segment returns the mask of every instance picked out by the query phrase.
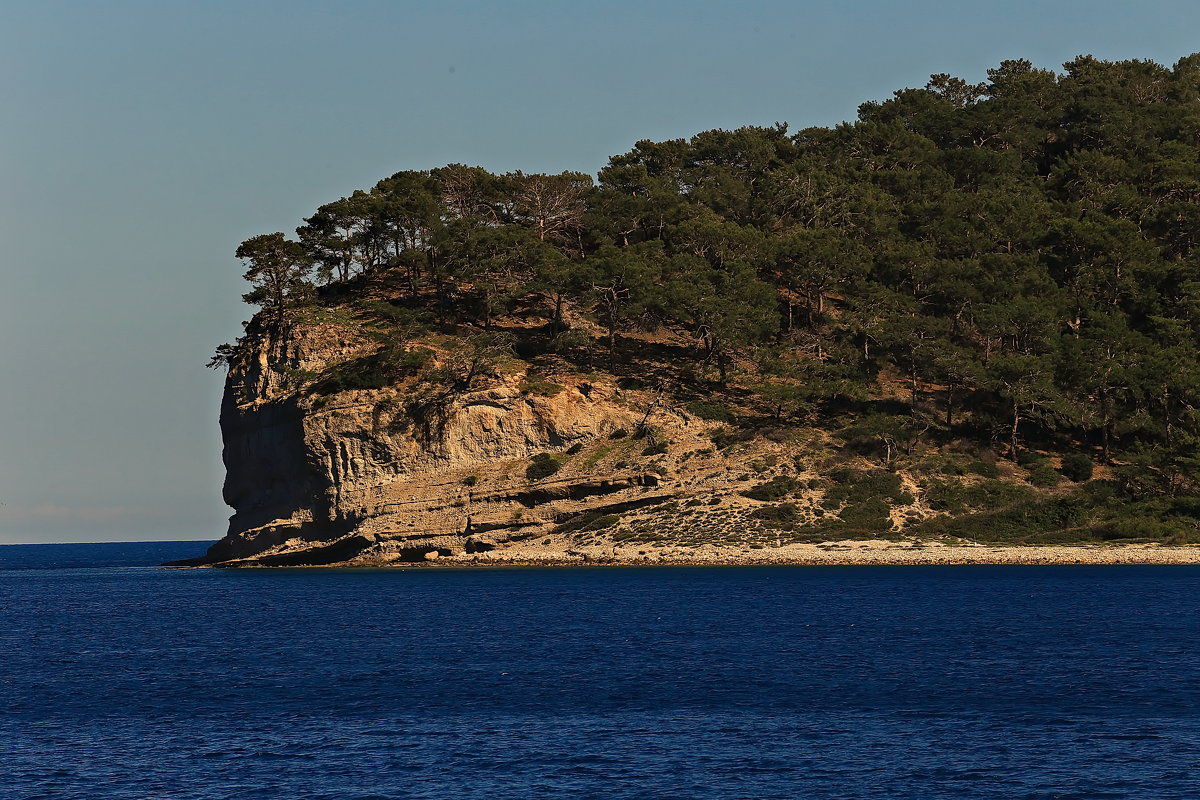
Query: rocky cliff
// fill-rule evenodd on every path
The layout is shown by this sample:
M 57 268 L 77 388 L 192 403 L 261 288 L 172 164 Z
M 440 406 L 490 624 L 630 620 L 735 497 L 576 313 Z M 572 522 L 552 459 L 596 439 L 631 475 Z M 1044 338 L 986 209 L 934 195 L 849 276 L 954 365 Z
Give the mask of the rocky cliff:
M 634 397 L 607 382 L 572 382 L 549 396 L 521 388 L 522 374 L 494 375 L 488 386 L 450 395 L 424 419 L 416 418 L 405 386 L 317 395 L 292 388 L 295 374 L 314 374 L 359 353 L 365 345 L 335 326 L 299 326 L 281 336 L 262 331 L 248 336 L 228 374 L 221 413 L 226 479 L 223 498 L 234 510 L 227 536 L 209 551 L 208 562 L 270 564 L 407 561 L 481 553 L 552 531 L 559 524 L 588 513 L 607 515 L 663 503 L 677 494 L 660 465 L 619 458 L 619 454 L 647 445 L 628 436 L 647 416 Z M 527 477 L 531 456 L 556 453 L 556 472 L 538 481 Z M 688 418 L 666 410 L 649 416 L 675 433 L 691 428 Z
M 947 446 L 898 468 L 891 461 L 897 447 L 888 436 L 828 430 L 761 416 L 717 414 L 737 399 L 729 391 L 716 402 L 647 376 L 657 367 L 646 361 L 620 375 L 543 355 L 527 361 L 511 353 L 457 385 L 445 375 L 463 336 L 443 335 L 426 338 L 428 360 L 404 376 L 362 389 L 328 378 L 353 371 L 380 352 L 380 343 L 353 323 L 320 319 L 294 322 L 281 330 L 253 324 L 230 362 L 220 418 L 227 475 L 223 498 L 234 510 L 228 532 L 198 563 L 227 566 L 372 565 L 414 562 L 753 561 L 797 547 L 858 548 L 868 541 L 918 546 L 968 543 L 961 530 L 988 531 L 987 514 L 1011 514 L 1039 500 L 1022 469 Z M 972 529 L 932 524 L 983 513 Z

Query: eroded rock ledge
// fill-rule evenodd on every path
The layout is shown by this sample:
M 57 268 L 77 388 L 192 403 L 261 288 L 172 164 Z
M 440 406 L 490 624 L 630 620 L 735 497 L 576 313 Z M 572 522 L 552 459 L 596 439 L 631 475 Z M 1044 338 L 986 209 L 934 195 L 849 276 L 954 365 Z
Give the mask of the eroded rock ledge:
M 1016 466 L 996 463 L 989 478 L 886 468 L 848 453 L 824 431 L 796 425 L 748 430 L 698 418 L 660 387 L 644 390 L 599 372 L 554 374 L 553 391 L 537 391 L 549 382 L 530 379 L 519 364 L 432 403 L 413 401 L 429 394 L 430 384 L 400 381 L 385 388 L 318 392 L 294 376 L 320 374 L 370 348 L 344 326 L 295 324 L 283 336 L 252 328 L 228 374 L 221 414 L 226 469 L 225 500 L 234 510 L 227 535 L 192 566 L 273 566 L 446 564 L 969 563 L 1195 563 L 1199 549 L 1134 550 L 1037 548 L 979 548 L 969 540 L 920 534 L 950 513 L 975 513 L 972 502 L 1004 503 L 1032 492 Z M 553 461 L 551 470 L 534 469 L 540 459 Z M 961 510 L 944 510 L 952 500 Z
M 449 396 L 438 408 L 435 423 L 415 417 L 405 386 L 321 395 L 288 387 L 290 374 L 314 373 L 355 355 L 361 346 L 351 337 L 331 326 L 292 326 L 285 336 L 262 331 L 247 337 L 244 354 L 228 374 L 221 415 L 226 470 L 224 498 L 234 510 L 227 536 L 211 548 L 202 563 L 233 565 L 288 565 L 364 561 L 403 561 L 486 552 L 535 537 L 556 536 L 555 530 L 587 516 L 621 514 L 666 503 L 680 497 L 681 487 L 662 458 L 652 463 L 629 455 L 647 445 L 628 435 L 646 416 L 615 384 L 566 385 L 552 397 L 521 390 L 521 375 L 494 376 L 489 385 Z M 543 480 L 531 480 L 526 473 L 533 455 L 554 452 L 560 469 Z M 685 415 L 665 411 L 655 419 L 675 436 L 697 427 Z

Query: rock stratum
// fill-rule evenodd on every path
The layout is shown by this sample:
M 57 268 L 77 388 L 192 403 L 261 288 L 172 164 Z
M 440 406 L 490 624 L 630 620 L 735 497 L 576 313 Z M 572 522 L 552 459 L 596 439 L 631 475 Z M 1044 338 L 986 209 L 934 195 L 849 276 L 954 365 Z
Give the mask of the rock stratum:
M 227 536 L 214 545 L 201 563 L 234 566 L 409 563 L 429 561 L 604 560 L 623 547 L 688 547 L 676 556 L 699 556 L 700 545 L 778 546 L 785 537 L 747 518 L 764 504 L 736 493 L 777 475 L 796 474 L 788 485 L 806 486 L 818 477 L 796 472 L 795 443 L 778 436 L 749 436 L 720 452 L 710 437 L 725 426 L 687 413 L 660 390 L 627 389 L 614 375 L 553 376 L 558 383 L 537 382 L 531 390 L 526 372 L 492 373 L 481 386 L 449 395 L 417 412 L 411 385 L 319 395 L 295 386 L 297 374 L 316 375 L 371 348 L 343 326 L 295 324 L 282 333 L 260 329 L 243 340 L 242 356 L 228 372 L 220 417 L 227 473 L 223 498 L 234 510 Z M 552 475 L 531 478 L 528 470 L 539 455 L 557 466 Z M 906 510 L 913 519 L 926 515 L 915 498 Z M 807 516 L 818 520 L 819 505 L 811 504 Z
M 883 470 L 873 460 L 854 457 L 822 430 L 793 426 L 732 426 L 691 413 L 686 402 L 659 387 L 601 372 L 557 374 L 531 382 L 526 364 L 515 358 L 465 389 L 430 398 L 427 388 L 408 380 L 384 388 L 314 392 L 314 379 L 374 347 L 346 324 L 297 323 L 282 329 L 252 328 L 228 374 L 221 412 L 226 478 L 223 497 L 234 510 L 227 535 L 193 565 L 240 567 L 341 565 L 647 563 L 1034 563 L 1195 562 L 1196 548 L 1129 547 L 997 547 L 925 531 L 923 524 L 949 514 L 939 508 L 946 483 L 915 470 Z M 1015 465 L 996 465 L 1000 478 L 957 477 L 955 486 L 985 494 L 1007 486 L 1023 499 L 1030 493 Z M 552 474 L 534 468 L 553 461 Z
M 221 411 L 226 477 L 223 497 L 234 510 L 227 536 L 211 549 L 204 562 L 232 565 L 274 565 L 409 562 L 486 553 L 538 537 L 555 536 L 555 528 L 586 515 L 615 515 L 662 505 L 681 496 L 679 481 L 669 479 L 665 458 L 652 463 L 620 457 L 648 445 L 630 434 L 646 417 L 635 398 L 612 384 L 583 382 L 561 388 L 552 397 L 521 389 L 521 375 L 498 377 L 486 387 L 455 394 L 429 413 L 432 418 L 416 419 L 403 386 L 381 390 L 355 390 L 317 397 L 289 389 L 289 375 L 299 371 L 318 372 L 356 353 L 361 344 L 333 326 L 294 326 L 286 336 L 264 332 L 247 338 L 246 356 L 229 370 Z M 649 417 L 674 436 L 698 435 L 702 426 L 665 408 Z M 562 467 L 545 479 L 531 480 L 525 475 L 534 455 L 570 451 L 570 456 L 558 456 Z

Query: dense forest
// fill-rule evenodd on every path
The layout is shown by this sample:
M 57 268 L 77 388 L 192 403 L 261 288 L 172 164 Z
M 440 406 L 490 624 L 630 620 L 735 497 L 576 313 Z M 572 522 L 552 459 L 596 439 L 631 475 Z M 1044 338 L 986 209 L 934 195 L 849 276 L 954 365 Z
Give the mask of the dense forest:
M 1064 470 L 1086 478 L 1099 463 L 1112 484 L 1133 498 L 1194 496 L 1200 472 L 1200 54 L 1167 68 L 1149 61 L 1108 62 L 1081 56 L 1056 73 L 1020 60 L 1002 62 L 977 85 L 943 74 L 881 102 L 864 103 L 855 122 L 792 132 L 784 125 L 705 131 L 688 140 L 640 141 L 597 174 L 496 174 L 464 165 L 401 172 L 314 211 L 291 239 L 280 232 L 253 237 L 237 248 L 253 287 L 244 299 L 263 308 L 252 325 L 281 327 L 313 309 L 346 309 L 371 319 L 380 351 L 335 375 L 313 376 L 313 389 L 369 387 L 411 376 L 463 390 L 484 374 L 488 355 L 505 351 L 618 374 L 646 374 L 645 363 L 667 364 L 674 392 L 704 401 L 711 414 L 830 428 L 852 428 L 884 449 L 888 465 L 917 449 L 965 439 L 1022 464 L 1053 453 Z M 426 341 L 450 333 L 461 351 L 456 361 Z M 237 360 L 239 345 L 220 347 L 214 365 Z

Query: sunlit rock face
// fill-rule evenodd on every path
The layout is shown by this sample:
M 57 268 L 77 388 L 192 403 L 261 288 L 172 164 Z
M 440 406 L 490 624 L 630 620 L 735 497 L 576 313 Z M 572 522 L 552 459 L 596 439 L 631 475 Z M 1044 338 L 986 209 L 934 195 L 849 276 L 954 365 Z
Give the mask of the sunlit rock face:
M 551 397 L 521 391 L 519 375 L 492 375 L 484 386 L 450 396 L 435 406 L 413 402 L 418 387 L 407 385 L 321 394 L 293 386 L 296 374 L 313 375 L 361 352 L 366 345 L 328 326 L 295 326 L 280 336 L 252 330 L 228 373 L 221 413 L 226 478 L 223 498 L 234 510 L 227 536 L 210 549 L 208 562 L 314 563 L 422 560 L 436 552 L 444 556 L 489 551 L 505 543 L 551 532 L 558 522 L 581 513 L 643 506 L 673 496 L 666 482 L 637 464 L 612 465 L 604 450 L 613 450 L 611 433 L 635 429 L 646 413 L 614 386 L 595 381 L 566 386 Z M 563 454 L 570 449 L 576 453 L 560 456 L 561 470 L 539 481 L 526 476 L 531 457 L 543 452 Z M 691 423 L 684 415 L 662 412 L 654 422 L 684 429 Z

